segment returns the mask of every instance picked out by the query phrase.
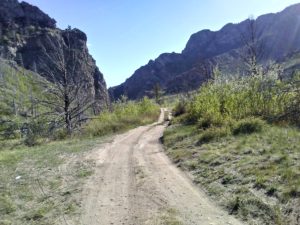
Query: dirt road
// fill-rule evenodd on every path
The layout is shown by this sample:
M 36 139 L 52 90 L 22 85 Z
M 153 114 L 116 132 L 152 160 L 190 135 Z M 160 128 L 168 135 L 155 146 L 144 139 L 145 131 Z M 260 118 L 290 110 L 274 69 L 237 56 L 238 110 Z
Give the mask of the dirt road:
M 83 203 L 84 211 L 82 219 L 82 224 L 87 225 L 156 225 L 163 224 L 176 225 L 183 224 L 190 225 L 194 224 L 199 225 L 219 225 L 228 224 L 237 225 L 241 223 L 218 208 L 208 199 L 206 195 L 197 188 L 191 182 L 180 170 L 170 163 L 169 159 L 164 154 L 159 139 L 162 136 L 165 125 L 159 123 L 163 121 L 163 113 L 158 123 L 133 129 L 125 134 L 117 136 L 113 142 L 106 145 L 89 156 L 96 160 L 96 170 L 94 175 L 90 179 L 86 185 L 83 197 Z

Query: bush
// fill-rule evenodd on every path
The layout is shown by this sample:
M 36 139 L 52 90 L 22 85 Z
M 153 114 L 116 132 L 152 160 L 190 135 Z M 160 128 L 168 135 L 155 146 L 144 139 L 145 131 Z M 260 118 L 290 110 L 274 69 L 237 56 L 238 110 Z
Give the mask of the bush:
M 246 118 L 248 119 L 244 119 L 238 122 L 237 123 L 235 127 L 234 127 L 232 132 L 234 135 L 243 134 L 249 134 L 257 132 L 261 132 L 264 126 L 266 125 L 264 121 L 258 118 Z
M 86 135 L 97 136 L 101 136 L 122 131 L 141 125 L 148 124 L 157 120 L 160 110 L 158 105 L 154 103 L 148 98 L 145 98 L 138 102 L 128 101 L 120 101 L 114 104 L 111 111 L 105 111 L 100 114 L 96 119 L 92 120 L 85 126 L 83 131 Z
M 178 102 L 175 106 L 173 110 L 173 116 L 176 117 L 180 116 L 186 113 L 187 111 L 187 103 L 183 101 L 179 101 L 181 102 Z
M 193 101 L 189 104 L 188 111 L 189 119 L 205 129 L 214 125 L 222 124 L 226 120 L 230 118 L 234 120 L 239 120 L 251 117 L 259 117 L 266 120 L 273 121 L 278 118 L 293 123 L 297 122 L 299 117 L 295 116 L 300 114 L 299 105 L 299 95 L 300 91 L 299 83 L 300 77 L 296 76 L 289 80 L 282 81 L 277 78 L 276 73 L 270 71 L 266 74 L 248 77 L 243 77 L 223 82 L 210 81 L 202 86 Z
M 211 142 L 211 141 L 220 139 L 220 138 L 228 136 L 230 134 L 230 130 L 226 127 L 221 127 L 223 128 L 211 128 L 204 131 L 203 132 L 200 137 L 197 143 L 197 145 L 200 145 Z
M 22 126 L 21 131 L 25 137 L 24 142 L 24 144 L 30 147 L 34 146 L 38 144 L 38 139 L 43 136 L 43 135 L 45 131 L 44 123 L 41 121 L 32 120 L 28 123 L 24 123 Z

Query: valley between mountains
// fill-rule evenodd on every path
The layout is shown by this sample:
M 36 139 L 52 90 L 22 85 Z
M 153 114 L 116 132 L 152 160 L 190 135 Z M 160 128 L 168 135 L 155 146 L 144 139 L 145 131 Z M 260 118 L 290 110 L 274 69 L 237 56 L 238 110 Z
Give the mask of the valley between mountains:
M 271 10 L 274 1 L 263 1 L 270 13 L 231 23 L 212 4 L 206 12 L 225 24 L 220 30 L 203 29 L 191 35 L 185 47 L 181 52 L 163 53 L 139 68 L 121 84 L 108 88 L 105 78 L 115 79 L 113 71 L 118 68 L 118 80 L 125 74 L 132 61 L 138 62 L 141 53 L 148 58 L 147 48 L 154 48 L 156 33 L 150 30 L 167 31 L 168 41 L 155 46 L 160 52 L 162 46 L 185 34 L 179 30 L 177 19 L 184 20 L 193 17 L 194 25 L 198 30 L 198 21 L 205 21 L 205 28 L 211 27 L 208 17 L 197 10 L 214 1 L 195 1 L 196 7 L 189 1 L 141 1 L 74 1 L 0 0 L 0 225 L 242 225 L 300 225 L 300 4 L 284 1 L 285 9 Z M 226 6 L 219 9 L 230 8 L 241 14 L 234 4 L 229 1 L 218 1 Z M 177 34 L 173 35 L 162 26 L 164 22 L 170 22 L 169 29 L 176 30 Z M 258 10 L 262 6 L 254 1 L 243 0 L 242 9 L 252 1 Z M 164 21 L 153 15 L 146 14 L 151 11 L 162 14 Z M 112 64 L 112 72 L 101 73 Z M 179 14 L 172 11 L 173 7 L 180 9 Z M 73 9 L 75 13 L 67 13 L 64 9 Z M 49 13 L 57 15 L 58 23 Z M 146 39 L 141 41 L 136 40 L 140 35 Z M 193 27 L 190 21 L 185 27 Z M 76 17 L 67 20 L 67 15 Z M 120 7 L 120 11 L 111 10 Z

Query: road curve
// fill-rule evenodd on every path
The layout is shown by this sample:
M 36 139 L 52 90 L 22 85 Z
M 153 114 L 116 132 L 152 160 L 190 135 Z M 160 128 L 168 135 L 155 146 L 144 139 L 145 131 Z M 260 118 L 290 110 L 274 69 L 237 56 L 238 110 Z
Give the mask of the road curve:
M 221 225 L 225 224 L 238 225 L 243 224 L 226 213 L 209 200 L 205 193 L 201 191 L 177 168 L 171 163 L 164 153 L 159 140 L 163 133 L 165 126 L 161 123 L 163 120 L 163 109 L 158 123 L 146 126 L 139 127 L 116 137 L 112 143 L 108 143 L 103 147 L 92 153 L 89 157 L 97 161 L 94 175 L 91 177 L 85 186 L 83 194 L 83 213 L 80 224 L 87 225 L 159 225 L 165 224 L 204 225 Z

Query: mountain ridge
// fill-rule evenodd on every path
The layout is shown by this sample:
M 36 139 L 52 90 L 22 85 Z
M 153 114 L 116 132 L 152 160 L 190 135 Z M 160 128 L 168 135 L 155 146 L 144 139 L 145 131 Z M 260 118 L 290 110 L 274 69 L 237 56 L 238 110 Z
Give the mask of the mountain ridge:
M 117 86 L 110 88 L 109 92 L 112 99 L 117 99 L 122 95 L 126 95 L 131 99 L 138 99 L 151 92 L 154 86 L 158 84 L 168 93 L 174 93 L 183 92 L 196 89 L 210 77 L 213 67 L 217 65 L 222 72 L 229 73 L 236 73 L 243 70 L 241 55 L 244 45 L 241 35 L 247 32 L 250 18 L 235 24 L 229 22 L 217 31 L 213 31 L 206 29 L 192 34 L 185 47 L 181 53 L 164 53 L 160 55 L 154 60 L 150 60 L 149 63 L 139 68 L 123 83 Z M 300 4 L 294 4 L 277 13 L 269 13 L 258 17 L 254 20 L 257 27 L 258 41 L 266 43 L 264 56 L 261 60 L 262 63 L 273 61 L 282 62 L 290 53 L 300 51 Z

